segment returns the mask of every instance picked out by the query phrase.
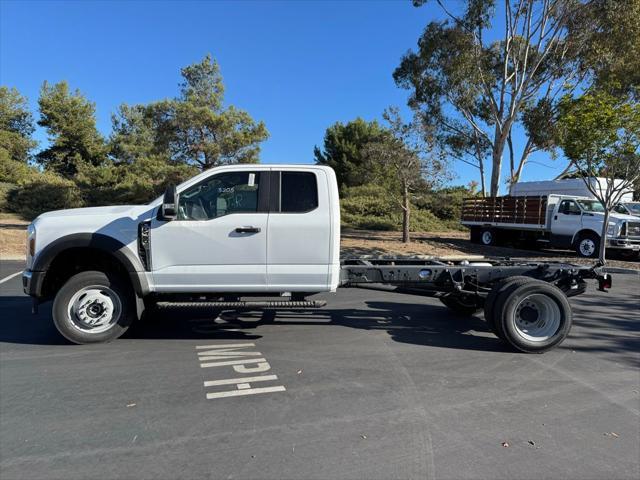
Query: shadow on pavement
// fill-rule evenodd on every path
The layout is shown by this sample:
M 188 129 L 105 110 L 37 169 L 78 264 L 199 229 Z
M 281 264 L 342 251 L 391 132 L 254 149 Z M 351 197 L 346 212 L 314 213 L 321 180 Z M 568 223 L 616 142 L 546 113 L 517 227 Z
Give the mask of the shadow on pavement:
M 273 310 L 255 311 L 206 311 L 194 309 L 176 309 L 147 312 L 141 321 L 135 322 L 123 338 L 139 340 L 146 339 L 257 339 L 263 337 L 258 333 L 261 327 L 269 325 L 335 325 L 356 329 L 386 331 L 394 341 L 407 344 L 477 351 L 513 351 L 490 332 L 481 316 L 460 316 L 439 305 L 382 301 L 367 301 L 367 309 L 335 308 L 330 307 L 312 311 Z M 611 360 L 636 366 L 640 365 L 637 353 L 640 349 L 640 308 L 631 298 L 594 294 L 573 298 L 574 326 L 568 340 L 560 347 L 578 351 L 603 353 Z M 0 297 L 0 342 L 41 345 L 63 345 L 68 343 L 56 330 L 50 317 L 50 304 L 42 304 L 39 315 L 30 315 L 30 300 L 26 297 Z
M 631 365 L 640 368 L 640 310 L 639 297 L 637 292 L 633 298 L 614 296 L 603 294 L 583 295 L 572 300 L 574 322 L 570 337 L 572 350 L 586 352 L 598 352 L 606 354 L 611 360 Z
M 457 316 L 444 307 L 427 305 L 372 301 L 366 303 L 370 310 L 344 309 L 322 309 L 314 311 L 295 311 L 285 310 L 205 312 L 194 310 L 175 310 L 145 314 L 142 320 L 134 323 L 123 338 L 138 339 L 249 339 L 261 338 L 257 331 L 261 326 L 282 324 L 293 325 L 335 325 L 364 330 L 386 330 L 395 341 L 411 344 L 472 350 L 507 351 L 508 347 L 491 335 L 477 335 L 472 332 L 489 332 L 482 318 Z M 31 316 L 29 299 L 25 297 L 0 297 L 0 311 L 2 318 L 0 325 L 0 342 L 41 345 L 63 345 L 68 343 L 56 330 L 51 319 L 49 303 L 41 305 L 39 314 Z

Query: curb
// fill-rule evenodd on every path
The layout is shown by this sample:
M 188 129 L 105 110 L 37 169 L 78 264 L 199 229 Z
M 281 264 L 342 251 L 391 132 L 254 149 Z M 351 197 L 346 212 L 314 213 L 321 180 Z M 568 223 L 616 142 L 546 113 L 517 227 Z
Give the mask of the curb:
M 608 273 L 632 273 L 638 275 L 640 275 L 640 270 L 635 269 L 631 269 L 619 267 L 605 267 L 604 270 Z

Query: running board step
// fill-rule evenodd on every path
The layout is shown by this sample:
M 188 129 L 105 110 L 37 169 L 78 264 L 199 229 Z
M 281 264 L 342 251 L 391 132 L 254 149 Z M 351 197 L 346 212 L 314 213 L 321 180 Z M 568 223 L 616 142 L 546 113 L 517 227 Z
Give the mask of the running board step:
M 327 301 L 315 300 L 313 301 L 210 301 L 158 302 L 157 306 L 161 308 L 207 308 L 240 309 L 248 308 L 251 309 L 273 308 L 278 309 L 311 309 L 324 307 Z

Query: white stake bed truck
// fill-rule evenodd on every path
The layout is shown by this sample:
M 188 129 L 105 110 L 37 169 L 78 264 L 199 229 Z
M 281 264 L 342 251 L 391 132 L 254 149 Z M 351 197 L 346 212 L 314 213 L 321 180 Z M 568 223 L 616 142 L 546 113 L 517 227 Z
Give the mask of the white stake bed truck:
M 399 292 L 438 297 L 451 310 L 470 315 L 483 309 L 487 321 L 494 333 L 517 349 L 527 352 L 543 352 L 561 343 L 571 328 L 572 312 L 566 297 L 585 292 L 587 279 L 598 279 L 600 290 L 611 287 L 611 277 L 594 268 L 554 263 L 534 263 L 496 259 L 479 262 L 412 259 L 385 259 L 353 258 L 340 261 L 340 208 L 335 174 L 330 168 L 310 165 L 236 165 L 210 169 L 176 187 L 169 186 L 164 196 L 147 205 L 100 207 L 57 211 L 42 214 L 28 227 L 27 266 L 22 278 L 25 292 L 33 297 L 35 311 L 39 302 L 53 299 L 52 311 L 54 324 L 63 336 L 75 343 L 105 342 L 119 337 L 146 308 L 197 307 L 215 309 L 302 309 L 322 307 L 325 302 L 306 299 L 312 294 L 335 291 L 339 287 L 393 288 Z M 270 301 L 257 301 L 256 297 L 275 297 Z
M 579 256 L 587 258 L 598 256 L 605 211 L 599 201 L 591 198 L 551 194 L 552 195 L 531 196 L 479 197 L 464 199 L 461 223 L 469 228 L 471 241 L 487 245 L 493 245 L 508 242 L 558 248 L 573 248 Z M 638 217 L 613 211 L 610 215 L 607 233 L 607 248 L 618 251 L 629 258 L 638 258 L 640 251 L 640 221 Z

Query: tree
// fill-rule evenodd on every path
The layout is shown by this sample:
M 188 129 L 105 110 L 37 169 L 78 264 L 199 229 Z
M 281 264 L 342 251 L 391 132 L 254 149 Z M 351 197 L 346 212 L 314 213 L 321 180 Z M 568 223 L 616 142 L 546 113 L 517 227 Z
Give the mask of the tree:
M 589 72 L 589 87 L 605 90 L 614 95 L 623 97 L 627 96 L 637 99 L 640 94 L 640 20 L 640 0 L 590 0 L 569 23 L 570 35 L 583 37 L 584 47 L 579 58 L 581 70 Z
M 392 139 L 392 135 L 376 121 L 368 122 L 359 117 L 354 120 L 350 121 L 345 124 L 338 122 L 326 129 L 322 151 L 317 145 L 314 149 L 314 156 L 317 164 L 330 166 L 334 169 L 341 193 L 345 188 L 363 185 L 370 182 L 374 176 L 363 155 L 363 150 L 366 144 L 383 142 Z
M 149 106 L 148 113 L 159 131 L 157 141 L 160 146 L 167 146 L 173 161 L 195 165 L 203 170 L 222 165 L 236 163 L 257 163 L 260 150 L 260 143 L 268 138 L 268 132 L 263 122 L 256 123 L 247 112 L 237 109 L 233 106 L 223 108 L 224 86 L 217 62 L 207 55 L 201 62 L 182 68 L 183 81 L 180 86 L 180 96 L 174 100 L 158 102 Z
M 110 153 L 116 163 L 132 164 L 153 156 L 164 158 L 166 162 L 170 162 L 171 156 L 168 145 L 162 144 L 159 140 L 158 128 L 154 123 L 146 105 L 132 105 L 122 104 L 116 114 L 112 115 L 112 131 L 109 141 Z
M 600 263 L 604 264 L 610 212 L 620 200 L 624 193 L 633 190 L 633 186 L 640 178 L 640 105 L 636 102 L 626 102 L 608 92 L 593 90 L 576 99 L 564 96 L 559 105 L 559 117 L 558 142 L 594 197 L 598 199 L 605 210 L 599 252 Z M 602 190 L 590 181 L 594 177 L 605 177 L 607 186 Z
M 414 123 L 404 124 L 397 108 L 393 107 L 384 112 L 383 117 L 388 123 L 392 139 L 367 144 L 363 150 L 363 155 L 373 171 L 386 173 L 381 183 L 385 186 L 389 194 L 397 203 L 402 211 L 402 242 L 409 243 L 410 237 L 411 196 L 420 188 L 426 187 L 431 188 L 435 187 L 447 178 L 447 164 L 443 156 L 434 153 L 432 145 L 425 141 L 424 137 L 418 134 Z
M 26 164 L 29 160 L 30 152 L 37 144 L 31 137 L 34 131 L 33 117 L 28 107 L 28 103 L 26 98 L 20 95 L 17 89 L 0 86 L 0 150 L 2 158 Z
M 466 0 L 464 12 L 458 14 L 450 10 L 448 1 L 436 0 L 447 17 L 446 21 L 429 23 L 419 41 L 418 51 L 407 53 L 394 73 L 394 79 L 399 86 L 413 90 L 408 104 L 421 115 L 423 123 L 440 131 L 445 145 L 452 140 L 465 146 L 458 152 L 468 154 L 482 171 L 483 151 L 490 150 L 491 164 L 490 192 L 492 196 L 498 195 L 504 150 L 510 150 L 510 181 L 517 181 L 529 157 L 535 150 L 552 148 L 545 137 L 536 134 L 542 126 L 548 126 L 553 117 L 549 105 L 576 86 L 587 75 L 579 59 L 585 47 L 585 35 L 571 35 L 570 23 L 585 6 L 577 0 L 506 0 L 500 30 L 504 38 L 491 42 L 486 39 L 496 38 L 491 25 L 495 16 L 495 0 Z M 512 129 L 519 123 L 529 135 L 517 161 L 511 140 Z M 418 7 L 429 0 L 413 0 Z
M 37 124 L 46 128 L 51 145 L 36 155 L 36 160 L 46 168 L 55 172 L 67 178 L 72 178 L 77 172 L 81 164 L 99 165 L 107 160 L 107 150 L 104 139 L 97 130 L 95 115 L 95 104 L 89 101 L 77 90 L 70 92 L 68 85 L 65 81 L 51 85 L 46 82 L 42 86 L 39 99 L 40 119 Z

